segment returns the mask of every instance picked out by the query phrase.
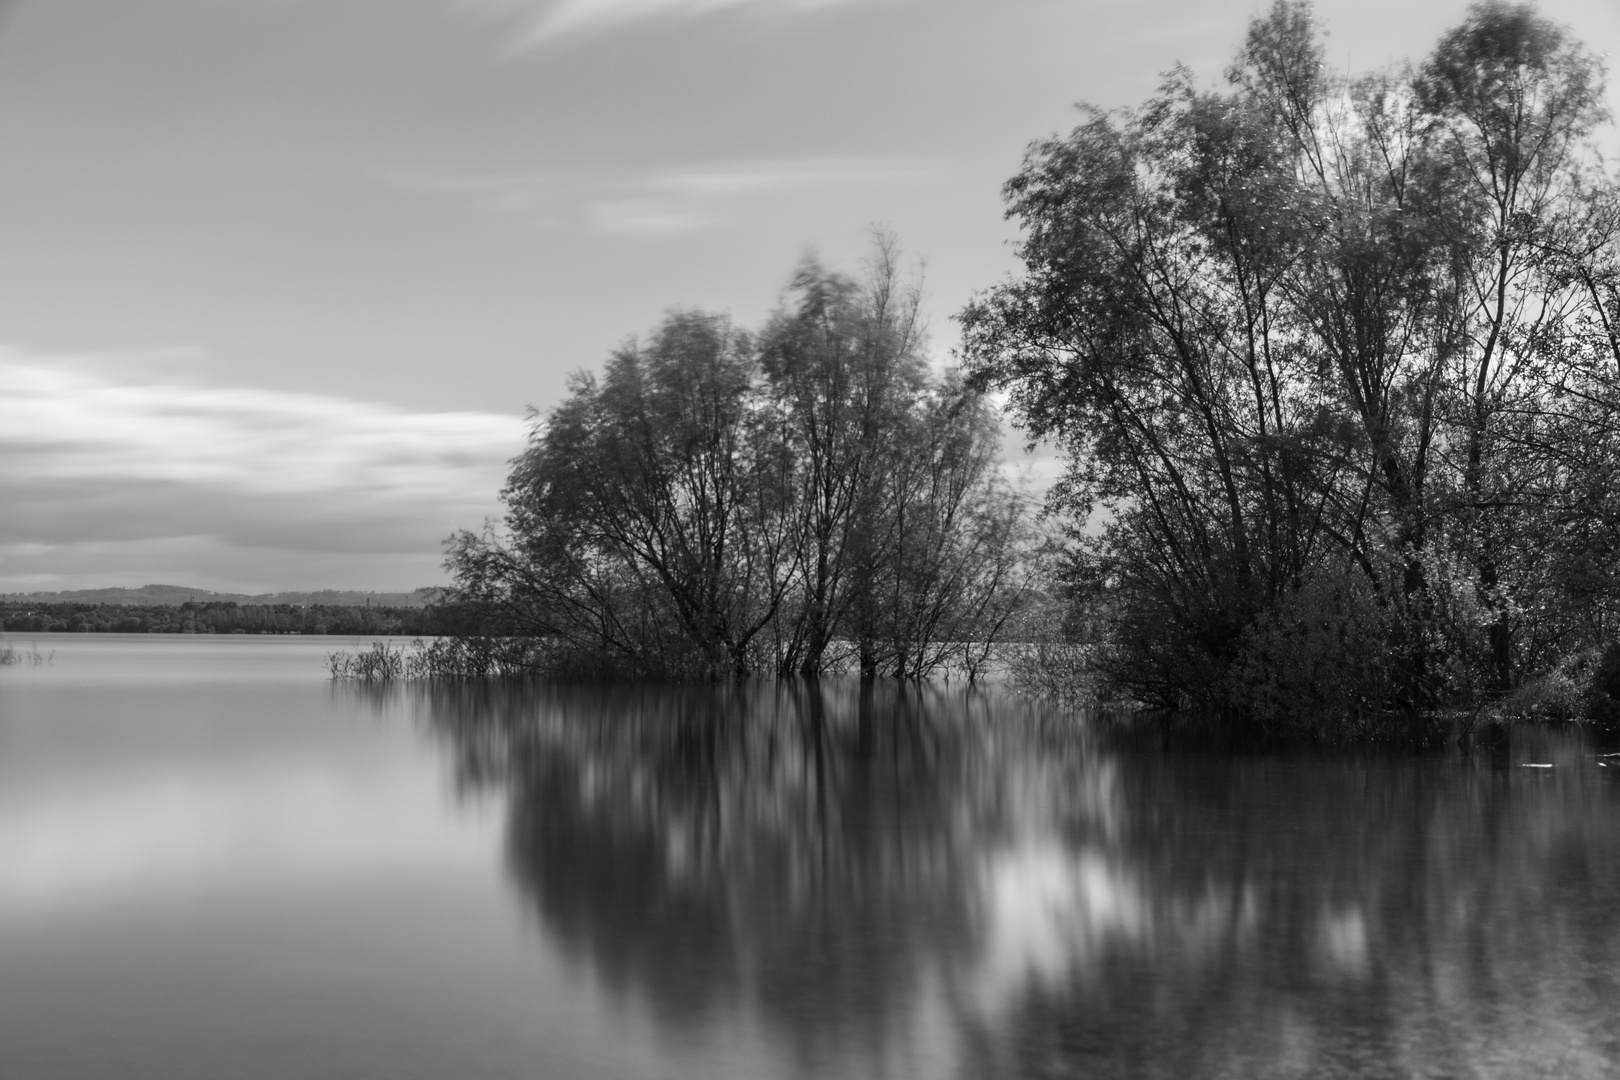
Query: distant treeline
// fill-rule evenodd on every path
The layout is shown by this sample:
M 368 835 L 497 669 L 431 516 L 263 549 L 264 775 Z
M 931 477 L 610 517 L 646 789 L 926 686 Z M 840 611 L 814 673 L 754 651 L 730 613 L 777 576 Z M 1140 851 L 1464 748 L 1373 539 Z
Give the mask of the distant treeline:
M 226 601 L 144 606 L 121 604 L 0 602 L 0 629 L 9 632 L 177 633 L 278 633 L 386 636 L 423 636 L 435 634 L 438 618 L 430 609 L 401 607 L 279 604 L 242 604 Z
M 79 604 L 108 604 L 137 607 L 179 606 L 188 603 L 212 603 L 233 602 L 244 605 L 339 606 L 376 606 L 414 608 L 428 606 L 438 591 L 435 587 L 418 588 L 409 592 L 375 592 L 330 589 L 253 594 L 225 593 L 188 586 L 150 584 L 134 588 L 116 587 L 62 591 L 0 594 L 0 605 Z

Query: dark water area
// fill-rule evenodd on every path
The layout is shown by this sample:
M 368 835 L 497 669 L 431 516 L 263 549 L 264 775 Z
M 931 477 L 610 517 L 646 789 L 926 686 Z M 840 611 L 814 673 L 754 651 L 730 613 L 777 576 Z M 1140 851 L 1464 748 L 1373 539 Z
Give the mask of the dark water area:
M 352 643 L 295 638 L 212 640 L 67 635 L 38 641 L 52 663 L 0 668 L 0 1077 L 1615 1077 L 1620 1069 L 1620 768 L 1577 730 L 1519 729 L 1506 753 L 1412 757 L 1229 756 L 1123 748 L 1084 720 L 998 691 L 847 683 L 674 689 L 537 686 L 342 686 L 324 680 L 323 653 Z

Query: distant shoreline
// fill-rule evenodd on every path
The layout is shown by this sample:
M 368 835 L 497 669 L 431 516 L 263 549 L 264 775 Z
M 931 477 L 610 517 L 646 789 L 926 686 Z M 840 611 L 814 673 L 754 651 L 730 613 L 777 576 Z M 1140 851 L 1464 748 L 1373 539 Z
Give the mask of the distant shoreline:
M 380 637 L 397 636 L 434 636 L 442 631 L 440 612 L 419 603 L 411 606 L 374 603 L 242 603 L 232 600 L 198 598 L 178 604 L 150 604 L 0 599 L 0 633 L 23 634 L 50 632 L 75 633 L 127 633 L 300 634 Z
M 407 592 L 371 592 L 352 590 L 291 591 L 260 594 L 225 593 L 204 589 L 162 584 L 154 584 L 131 588 L 110 588 L 47 592 L 43 591 L 0 594 L 0 604 L 81 604 L 150 607 L 176 607 L 190 602 L 309 606 L 415 608 L 426 607 L 438 590 L 432 587 L 420 588 Z

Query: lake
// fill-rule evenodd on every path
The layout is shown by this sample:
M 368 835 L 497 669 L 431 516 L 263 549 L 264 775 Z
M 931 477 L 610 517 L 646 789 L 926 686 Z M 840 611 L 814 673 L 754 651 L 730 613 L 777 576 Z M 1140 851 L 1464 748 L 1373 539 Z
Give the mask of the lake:
M 0 1077 L 14 1078 L 451 1077 L 813 1078 L 924 1077 L 1615 1077 L 1620 1062 L 1620 762 L 1573 730 L 1519 729 L 1506 753 L 1420 757 L 1226 757 L 1123 747 L 1074 716 L 997 691 L 954 686 L 758 685 L 711 688 L 333 685 L 323 656 L 354 641 L 322 638 L 21 635 L 51 662 L 0 667 Z

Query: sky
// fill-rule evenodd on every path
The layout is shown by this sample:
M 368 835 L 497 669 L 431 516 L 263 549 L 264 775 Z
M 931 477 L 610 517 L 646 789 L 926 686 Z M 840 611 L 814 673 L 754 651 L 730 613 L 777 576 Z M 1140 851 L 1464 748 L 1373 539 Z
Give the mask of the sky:
M 1015 269 L 999 191 L 1030 141 L 1073 128 L 1080 101 L 1112 109 L 1142 101 L 1177 61 L 1216 81 L 1262 4 L 1253 0 L 123 0 L 0 0 L 0 592 L 166 583 L 243 592 L 325 588 L 403 590 L 442 582 L 441 540 L 501 513 L 497 493 L 526 433 L 526 411 L 555 405 L 571 372 L 593 366 L 672 307 L 728 311 L 745 326 L 764 319 L 802 258 L 853 270 L 876 227 L 891 230 L 925 275 L 933 355 L 949 363 L 960 306 Z M 1466 7 L 1451 0 L 1318 0 L 1331 63 L 1356 74 L 1422 55 Z M 1540 9 L 1601 55 L 1620 48 L 1618 0 L 1544 0 Z

